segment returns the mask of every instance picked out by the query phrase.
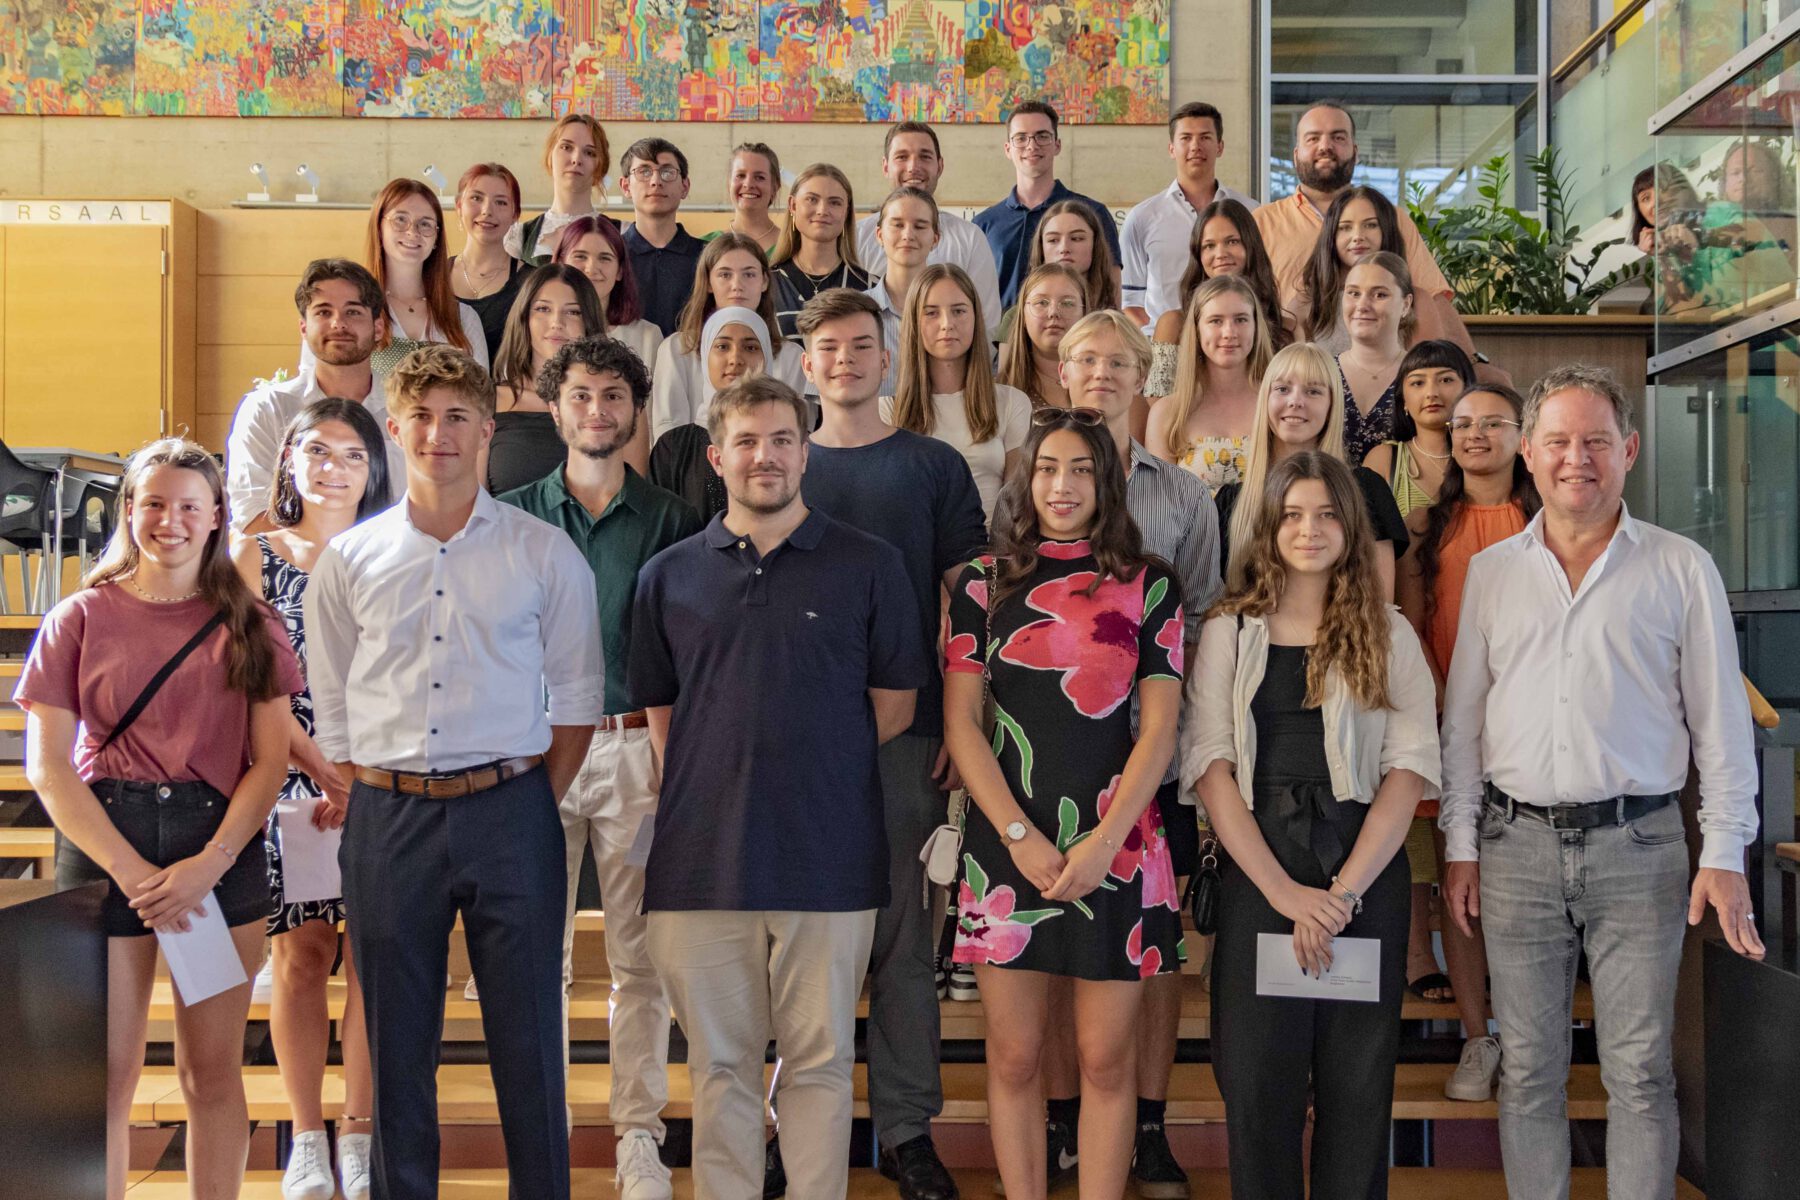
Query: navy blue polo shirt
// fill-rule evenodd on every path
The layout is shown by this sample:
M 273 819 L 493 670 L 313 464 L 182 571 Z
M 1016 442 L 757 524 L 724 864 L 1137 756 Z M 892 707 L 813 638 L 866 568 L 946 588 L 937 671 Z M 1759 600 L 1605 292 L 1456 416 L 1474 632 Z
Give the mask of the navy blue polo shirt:
M 640 234 L 633 223 L 625 228 L 622 239 L 628 254 L 644 318 L 659 328 L 665 337 L 674 333 L 680 313 L 693 288 L 696 268 L 705 244 L 678 224 L 674 235 L 665 247 L 656 247 Z
M 1114 265 L 1121 263 L 1121 248 L 1116 223 L 1109 209 L 1098 201 L 1069 189 L 1059 180 L 1055 180 L 1048 198 L 1040 205 L 1028 208 L 1018 200 L 1016 186 L 1003 200 L 978 214 L 973 222 L 985 234 L 996 263 L 1003 310 L 1014 305 L 1024 278 L 1029 272 L 1032 239 L 1043 213 L 1055 202 L 1071 199 L 1085 203 L 1098 215 L 1101 228 L 1111 249 Z
M 853 912 L 882 908 L 888 903 L 888 853 L 870 688 L 902 690 L 924 687 L 930 677 L 912 595 L 895 549 L 814 509 L 782 545 L 759 557 L 754 543 L 726 529 L 723 513 L 698 534 L 657 554 L 639 573 L 628 675 L 636 702 L 673 708 L 645 886 L 644 911 L 688 910 Z
M 930 683 L 919 693 L 910 734 L 938 738 L 943 733 L 941 663 L 935 651 L 940 626 L 940 591 L 945 573 L 967 564 L 988 542 L 983 506 L 967 462 L 954 446 L 935 438 L 899 429 L 876 443 L 855 448 L 837 448 L 811 443 L 803 486 L 808 505 L 899 549 L 916 608 L 916 637 L 930 664 Z

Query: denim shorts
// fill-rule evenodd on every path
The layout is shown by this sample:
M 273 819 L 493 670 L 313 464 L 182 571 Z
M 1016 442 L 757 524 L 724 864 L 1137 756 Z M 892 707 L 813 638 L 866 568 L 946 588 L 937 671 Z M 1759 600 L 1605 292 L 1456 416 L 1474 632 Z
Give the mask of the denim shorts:
M 205 851 L 208 842 L 216 837 L 230 802 L 221 792 L 202 782 L 164 783 L 99 779 L 89 784 L 116 828 L 137 853 L 154 866 L 165 867 Z M 266 920 L 271 907 L 263 838 L 257 835 L 244 849 L 214 887 L 213 897 L 229 927 Z M 58 835 L 55 868 L 58 890 L 98 881 L 109 884 L 102 908 L 102 928 L 107 937 L 138 937 L 152 933 L 136 913 L 116 881 L 71 842 Z

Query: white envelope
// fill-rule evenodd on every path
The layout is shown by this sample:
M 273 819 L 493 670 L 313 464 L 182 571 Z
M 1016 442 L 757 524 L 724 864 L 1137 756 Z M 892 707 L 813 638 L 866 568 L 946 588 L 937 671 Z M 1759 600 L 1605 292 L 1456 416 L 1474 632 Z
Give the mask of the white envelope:
M 1332 940 L 1332 964 L 1320 978 L 1304 974 L 1295 954 L 1292 935 L 1264 933 L 1258 935 L 1256 993 L 1262 996 L 1329 1000 L 1377 1002 L 1380 994 L 1380 944 L 1377 939 L 1339 937 Z
M 202 915 L 188 914 L 189 928 L 187 932 L 155 931 L 181 1001 L 190 1006 L 247 982 L 247 977 L 215 895 L 209 894 L 201 904 Z
M 291 799 L 283 798 L 277 805 L 277 828 L 280 845 L 282 873 L 282 903 L 288 904 L 335 899 L 343 895 L 338 854 L 342 838 L 342 829 L 321 830 L 312 823 L 311 814 L 318 801 L 315 797 L 301 796 Z

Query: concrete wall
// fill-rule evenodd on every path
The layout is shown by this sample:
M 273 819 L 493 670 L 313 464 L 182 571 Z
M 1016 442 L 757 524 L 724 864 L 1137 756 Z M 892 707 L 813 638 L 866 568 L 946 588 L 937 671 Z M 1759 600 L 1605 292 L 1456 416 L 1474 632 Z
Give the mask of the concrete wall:
M 253 189 L 248 164 L 260 160 L 270 169 L 275 199 L 288 199 L 295 190 L 294 166 L 303 161 L 319 172 L 323 200 L 366 203 L 385 181 L 435 163 L 452 181 L 471 161 L 505 161 L 522 178 L 528 210 L 548 201 L 548 186 L 538 163 L 549 121 L 227 118 L 112 118 L 0 116 L 0 197 L 48 195 L 109 197 L 173 196 L 202 209 L 224 207 Z M 1172 102 L 1207 99 L 1226 113 L 1226 152 L 1220 175 L 1239 188 L 1250 182 L 1256 64 L 1252 0 L 1172 0 Z M 678 142 L 691 159 L 694 204 L 724 203 L 728 148 L 744 140 L 766 140 L 794 170 L 812 161 L 832 161 L 848 172 L 861 204 L 883 195 L 878 127 L 836 124 L 663 124 L 612 122 L 606 128 L 615 151 L 652 132 Z M 1058 173 L 1069 186 L 1117 206 L 1126 206 L 1166 186 L 1171 177 L 1164 126 L 1087 126 L 1067 129 Z M 939 126 L 948 168 L 938 195 L 948 204 L 985 206 L 1002 196 L 1013 181 L 999 126 Z

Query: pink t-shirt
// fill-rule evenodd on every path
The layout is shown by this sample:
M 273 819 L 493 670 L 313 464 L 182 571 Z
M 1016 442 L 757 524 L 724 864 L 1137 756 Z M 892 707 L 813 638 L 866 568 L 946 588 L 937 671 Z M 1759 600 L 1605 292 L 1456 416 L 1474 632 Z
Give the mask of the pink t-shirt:
M 57 605 L 45 618 L 14 694 L 22 705 L 43 704 L 74 711 L 81 721 L 73 763 L 84 781 L 111 778 L 167 782 L 204 781 L 229 797 L 249 766 L 249 705 L 244 694 L 226 687 L 227 630 L 219 627 L 178 667 L 126 733 L 101 755 L 98 747 L 152 677 L 198 630 L 214 611 L 203 598 L 168 605 L 143 600 L 119 585 L 109 584 L 80 591 Z M 276 649 L 277 691 L 289 694 L 303 690 L 304 680 L 280 619 L 270 612 L 266 627 Z

